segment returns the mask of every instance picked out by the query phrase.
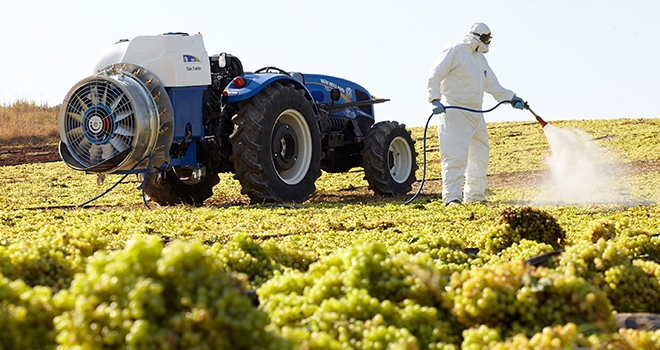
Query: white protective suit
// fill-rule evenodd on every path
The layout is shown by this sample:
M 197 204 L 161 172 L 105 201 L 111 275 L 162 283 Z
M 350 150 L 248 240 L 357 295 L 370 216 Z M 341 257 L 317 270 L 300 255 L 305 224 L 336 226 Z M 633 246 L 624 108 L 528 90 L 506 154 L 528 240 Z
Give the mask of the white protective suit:
M 438 115 L 438 131 L 440 144 L 441 172 L 443 187 L 442 194 L 445 205 L 452 201 L 469 202 L 485 201 L 486 177 L 489 158 L 489 149 L 488 134 L 483 114 L 464 111 L 456 109 L 447 109 L 446 112 Z M 490 33 L 490 29 L 483 23 L 476 23 L 464 37 L 463 42 L 445 47 L 435 61 L 428 77 L 428 101 L 439 100 L 446 106 L 460 106 L 481 110 L 484 92 L 490 93 L 497 101 L 510 100 L 515 96 L 514 92 L 503 88 L 488 64 L 483 53 L 488 52 L 488 46 L 471 33 L 486 34 Z M 466 181 L 462 194 L 463 177 Z

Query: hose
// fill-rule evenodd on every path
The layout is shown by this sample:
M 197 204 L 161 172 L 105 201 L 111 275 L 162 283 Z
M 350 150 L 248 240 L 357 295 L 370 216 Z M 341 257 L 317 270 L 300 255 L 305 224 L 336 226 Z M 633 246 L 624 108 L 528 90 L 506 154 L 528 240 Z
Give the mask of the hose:
M 128 173 L 124 174 L 117 182 L 105 191 L 97 196 L 77 206 L 79 209 L 94 201 L 104 196 L 114 189 L 117 186 L 125 180 L 128 175 L 130 175 L 130 171 L 132 171 L 148 157 L 148 164 L 141 187 L 142 198 L 143 202 L 148 209 L 151 209 L 147 202 L 147 200 L 144 191 L 146 179 L 149 174 L 150 169 L 152 164 L 152 156 L 150 155 L 144 157 L 131 168 Z
M 428 118 L 425 125 L 424 129 L 423 138 L 423 171 L 421 183 L 419 188 L 412 198 L 403 203 L 407 205 L 411 203 L 418 197 L 422 190 L 425 182 L 425 177 L 427 168 L 426 151 L 426 136 L 429 123 L 431 119 L 436 113 L 432 113 Z M 486 113 L 490 112 L 494 110 L 502 104 L 507 103 L 512 103 L 514 100 L 505 100 L 500 102 L 493 107 L 487 110 L 478 110 L 460 106 L 445 106 L 445 109 L 456 109 L 463 110 L 476 113 Z

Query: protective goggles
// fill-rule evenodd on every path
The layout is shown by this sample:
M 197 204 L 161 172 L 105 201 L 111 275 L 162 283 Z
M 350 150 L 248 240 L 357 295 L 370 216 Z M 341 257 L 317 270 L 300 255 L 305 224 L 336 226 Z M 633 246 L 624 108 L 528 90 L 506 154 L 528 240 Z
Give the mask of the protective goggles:
M 484 34 L 480 34 L 472 32 L 471 34 L 475 35 L 481 42 L 487 45 L 489 45 L 492 39 L 491 34 L 492 33 Z

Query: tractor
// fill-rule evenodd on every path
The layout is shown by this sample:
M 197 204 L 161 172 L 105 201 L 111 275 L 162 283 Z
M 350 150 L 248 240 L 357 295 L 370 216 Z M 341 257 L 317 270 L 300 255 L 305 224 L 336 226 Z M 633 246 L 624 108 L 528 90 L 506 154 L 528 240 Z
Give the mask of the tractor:
M 295 203 L 305 201 L 316 190 L 315 182 L 323 172 L 340 173 L 361 166 L 370 189 L 378 195 L 399 196 L 411 190 L 417 167 L 414 142 L 404 124 L 393 121 L 375 122 L 374 105 L 389 100 L 375 98 L 363 87 L 351 81 L 331 76 L 286 71 L 275 67 L 266 67 L 250 72 L 244 71 L 241 61 L 231 54 L 222 53 L 209 56 L 205 48 L 202 35 L 175 32 L 120 40 L 101 53 L 94 64 L 92 75 L 76 83 L 66 95 L 57 118 L 60 136 L 59 152 L 63 162 L 73 169 L 97 174 L 97 182 L 102 183 L 106 174 L 138 174 L 146 197 L 161 205 L 191 204 L 200 205 L 212 195 L 220 173 L 232 173 L 252 203 Z

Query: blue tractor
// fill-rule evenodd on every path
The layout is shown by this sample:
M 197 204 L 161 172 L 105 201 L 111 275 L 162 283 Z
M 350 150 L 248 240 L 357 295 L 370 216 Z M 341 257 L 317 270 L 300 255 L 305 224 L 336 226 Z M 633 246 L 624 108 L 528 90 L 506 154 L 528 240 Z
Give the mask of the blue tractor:
M 252 203 L 305 201 L 315 190 L 315 182 L 324 170 L 330 173 L 345 172 L 356 167 L 362 167 L 370 189 L 379 195 L 398 196 L 411 191 L 417 168 L 414 142 L 405 126 L 394 121 L 375 122 L 374 105 L 388 100 L 374 98 L 367 90 L 354 82 L 331 76 L 290 72 L 274 67 L 267 67 L 247 73 L 237 57 L 224 53 L 208 56 L 201 34 L 168 33 L 118 41 L 99 56 L 92 75 L 75 84 L 63 101 L 58 119 L 61 141 L 59 147 L 61 158 L 70 168 L 96 174 L 101 182 L 105 174 L 135 173 L 142 179 L 144 192 L 152 200 L 162 205 L 186 204 L 199 205 L 213 194 L 213 187 L 219 183 L 219 173 L 232 172 Z

